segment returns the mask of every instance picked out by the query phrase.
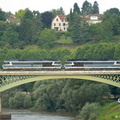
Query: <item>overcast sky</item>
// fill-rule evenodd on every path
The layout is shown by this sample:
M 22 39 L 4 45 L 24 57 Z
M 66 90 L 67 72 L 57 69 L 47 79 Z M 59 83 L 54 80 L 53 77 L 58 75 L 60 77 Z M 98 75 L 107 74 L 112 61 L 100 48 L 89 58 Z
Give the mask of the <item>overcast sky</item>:
M 80 8 L 82 7 L 83 3 L 86 0 L 0 0 L 0 7 L 3 11 L 8 12 L 10 11 L 11 12 L 14 14 L 16 12 L 21 9 L 25 9 L 28 8 L 32 11 L 33 10 L 37 10 L 41 13 L 47 11 L 49 11 L 53 9 L 57 9 L 61 7 L 62 7 L 65 12 L 65 14 L 69 14 L 70 9 L 73 8 L 74 3 L 77 3 Z M 107 10 L 111 8 L 118 8 L 120 11 L 120 0 L 96 0 L 97 1 L 99 5 L 99 9 L 101 14 Z M 95 0 L 87 0 L 92 4 L 93 4 Z

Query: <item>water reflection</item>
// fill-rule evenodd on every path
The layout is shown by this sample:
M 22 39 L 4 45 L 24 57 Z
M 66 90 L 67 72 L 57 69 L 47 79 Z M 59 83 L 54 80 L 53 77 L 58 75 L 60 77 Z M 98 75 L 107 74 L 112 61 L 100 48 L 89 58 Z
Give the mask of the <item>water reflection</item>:
M 3 110 L 3 112 L 7 113 L 11 113 L 12 115 L 12 119 L 10 120 L 77 120 L 75 118 L 71 117 L 69 117 L 58 115 L 47 113 L 43 113 L 35 112 L 28 110 Z

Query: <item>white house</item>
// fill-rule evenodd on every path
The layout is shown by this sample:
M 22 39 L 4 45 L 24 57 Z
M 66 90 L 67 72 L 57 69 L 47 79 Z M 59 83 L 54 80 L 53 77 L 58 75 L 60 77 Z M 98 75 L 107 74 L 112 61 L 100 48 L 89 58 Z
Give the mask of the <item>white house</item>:
M 51 29 L 53 29 L 57 31 L 67 31 L 68 26 L 68 22 L 65 15 L 58 15 L 54 18 L 53 18 L 51 26 Z
M 20 25 L 20 19 L 15 17 L 15 15 L 11 14 L 6 20 L 5 22 L 8 23 L 15 23 L 16 25 Z
M 101 23 L 102 22 L 101 18 L 99 14 L 91 14 L 87 16 L 86 15 L 87 22 L 90 24 L 88 25 L 92 24 Z

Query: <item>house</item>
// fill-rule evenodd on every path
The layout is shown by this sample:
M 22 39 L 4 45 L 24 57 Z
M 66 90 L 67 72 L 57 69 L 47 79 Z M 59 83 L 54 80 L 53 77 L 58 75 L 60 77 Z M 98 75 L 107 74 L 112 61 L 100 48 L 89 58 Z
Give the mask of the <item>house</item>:
M 86 16 L 86 20 L 90 26 L 91 23 L 92 24 L 101 23 L 102 22 L 101 15 L 99 14 L 91 14 Z
M 18 25 L 20 24 L 20 19 L 15 17 L 12 13 L 6 20 L 5 22 L 8 23 L 14 23 Z
M 53 18 L 51 26 L 51 29 L 53 29 L 57 31 L 67 31 L 68 26 L 68 22 L 65 15 L 58 15 L 54 18 Z

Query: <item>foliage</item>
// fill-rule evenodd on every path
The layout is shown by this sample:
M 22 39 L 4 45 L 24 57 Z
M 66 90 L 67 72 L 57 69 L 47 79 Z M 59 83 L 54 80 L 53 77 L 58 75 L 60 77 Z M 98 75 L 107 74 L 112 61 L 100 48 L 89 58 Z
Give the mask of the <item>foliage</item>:
M 0 8 L 0 21 L 5 21 L 6 19 L 5 12 L 1 10 L 3 9 Z
M 15 17 L 18 18 L 22 19 L 25 13 L 26 13 L 26 9 L 24 10 L 20 9 L 19 11 L 15 13 Z
M 78 12 L 76 13 L 80 14 L 80 9 L 77 3 L 75 3 L 74 6 L 73 12 Z
M 86 0 L 85 2 L 84 0 L 81 10 L 82 8 L 82 13 L 83 15 L 87 15 L 92 13 L 92 4 Z
M 65 13 L 62 7 L 61 7 L 57 9 L 53 9 L 51 10 L 53 17 L 56 17 L 56 15 L 64 15 Z
M 97 1 L 95 1 L 93 5 L 92 14 L 99 14 L 99 7 Z
M 47 46 L 51 48 L 51 46 L 52 48 L 54 44 L 53 44 L 56 39 L 57 39 L 56 35 L 56 31 L 55 31 L 51 29 L 46 29 L 48 28 L 44 29 L 41 33 L 39 37 L 38 45 L 42 48 L 45 48 L 43 47 L 47 48 Z
M 50 30 L 52 19 L 53 19 L 53 15 L 52 12 L 47 11 L 41 14 L 43 25 L 44 28 L 49 28 Z
M 81 80 L 72 80 L 67 79 L 63 80 L 56 80 L 41 82 L 36 82 L 34 86 L 34 89 L 33 96 L 36 101 L 34 108 L 37 109 L 44 111 L 54 111 L 59 110 L 64 111 L 75 112 L 79 110 L 84 106 L 86 102 L 91 102 L 89 103 L 96 102 L 102 103 L 103 99 L 101 98 L 105 95 L 106 97 L 109 93 L 109 89 L 108 86 L 100 84 L 90 83 L 92 82 L 87 82 L 86 84 Z M 106 92 L 106 93 L 104 92 L 105 90 Z
M 96 120 L 97 117 L 99 112 L 99 104 L 97 103 L 86 103 L 85 106 L 83 106 L 82 110 L 81 110 L 79 115 L 85 120 Z

